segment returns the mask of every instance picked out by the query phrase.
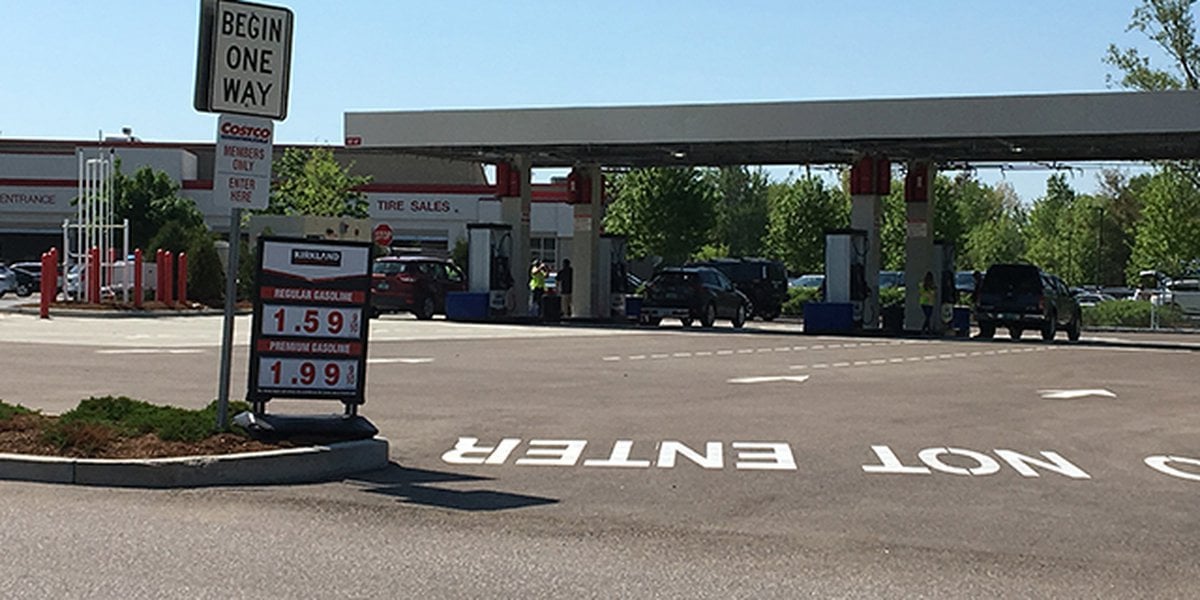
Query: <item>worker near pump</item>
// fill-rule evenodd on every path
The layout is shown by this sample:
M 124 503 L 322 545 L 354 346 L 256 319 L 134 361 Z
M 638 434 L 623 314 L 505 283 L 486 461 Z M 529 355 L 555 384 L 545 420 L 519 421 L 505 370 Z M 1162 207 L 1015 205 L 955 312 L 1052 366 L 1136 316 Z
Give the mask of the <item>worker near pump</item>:
M 543 261 L 539 260 L 534 260 L 531 266 L 529 285 L 531 292 L 531 301 L 530 314 L 534 316 L 539 315 L 542 301 L 546 287 L 546 281 L 548 269 Z
M 557 278 L 557 288 L 562 300 L 562 313 L 564 317 L 572 317 L 572 312 L 571 303 L 573 287 L 573 269 L 569 259 L 563 259 L 562 268 L 558 271 Z
M 922 334 L 929 334 L 933 333 L 931 322 L 932 318 L 933 310 L 936 300 L 936 285 L 933 272 L 927 271 L 921 283 L 919 291 L 919 301 L 924 315 L 924 319 L 921 331 Z

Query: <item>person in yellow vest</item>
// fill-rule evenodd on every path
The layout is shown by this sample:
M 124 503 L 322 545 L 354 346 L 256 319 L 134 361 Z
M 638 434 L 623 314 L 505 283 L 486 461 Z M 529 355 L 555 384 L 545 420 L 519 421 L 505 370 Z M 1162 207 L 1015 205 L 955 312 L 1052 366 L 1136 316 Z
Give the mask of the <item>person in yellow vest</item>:
M 531 314 L 535 316 L 540 314 L 541 303 L 545 290 L 548 270 L 544 262 L 535 259 L 531 267 L 529 286 L 531 291 Z
M 932 272 L 927 271 L 921 283 L 919 291 L 919 301 L 924 315 L 924 319 L 921 332 L 924 334 L 928 334 L 932 333 L 931 318 L 936 299 L 936 285 Z

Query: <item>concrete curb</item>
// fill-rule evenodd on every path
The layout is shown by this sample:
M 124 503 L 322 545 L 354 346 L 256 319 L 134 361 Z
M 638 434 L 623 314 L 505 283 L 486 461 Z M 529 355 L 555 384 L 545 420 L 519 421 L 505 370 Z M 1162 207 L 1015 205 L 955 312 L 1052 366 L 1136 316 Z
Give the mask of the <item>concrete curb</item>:
M 201 309 L 175 310 L 113 310 L 58 308 L 51 308 L 50 317 L 77 317 L 103 319 L 145 318 L 170 317 L 185 317 L 220 316 L 224 315 L 224 310 L 211 308 Z M 16 305 L 8 307 L 0 308 L 0 312 L 29 315 L 36 317 L 40 315 L 40 308 L 36 306 L 22 305 Z M 247 315 L 252 313 L 251 309 L 239 308 L 234 313 L 238 315 Z
M 9 480 L 113 487 L 166 488 L 313 483 L 386 467 L 388 463 L 388 443 L 385 438 L 377 437 L 373 439 L 334 443 L 327 445 L 238 454 L 131 460 L 105 459 L 78 459 L 0 453 L 0 480 Z

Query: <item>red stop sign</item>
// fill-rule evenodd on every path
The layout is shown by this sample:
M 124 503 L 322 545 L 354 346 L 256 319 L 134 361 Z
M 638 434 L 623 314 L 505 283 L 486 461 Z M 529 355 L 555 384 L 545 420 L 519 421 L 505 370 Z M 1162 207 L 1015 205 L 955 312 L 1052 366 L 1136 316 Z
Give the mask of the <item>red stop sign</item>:
M 373 241 L 377 244 L 389 247 L 393 240 L 393 232 L 390 226 L 386 223 L 379 223 L 373 230 Z

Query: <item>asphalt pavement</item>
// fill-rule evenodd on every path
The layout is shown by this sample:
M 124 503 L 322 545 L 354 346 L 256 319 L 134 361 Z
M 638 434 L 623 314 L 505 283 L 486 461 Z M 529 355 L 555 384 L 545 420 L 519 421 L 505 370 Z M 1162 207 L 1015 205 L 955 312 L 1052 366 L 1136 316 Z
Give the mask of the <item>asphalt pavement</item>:
M 1194 502 L 1200 479 L 1195 382 L 1200 340 L 1187 335 L 1086 333 L 1083 344 L 1035 340 L 940 340 L 802 335 L 793 324 L 752 322 L 746 331 L 718 328 L 473 325 L 390 316 L 372 322 L 365 414 L 391 442 L 391 468 L 344 481 L 304 486 L 215 488 L 167 492 L 0 482 L 0 542 L 8 557 L 0 570 L 0 596 L 127 597 L 677 597 L 681 598 L 908 597 L 1195 597 L 1200 533 Z M 52 412 L 65 410 L 87 395 L 115 393 L 194 408 L 211 402 L 217 387 L 220 317 L 51 320 L 0 313 L 1 399 Z M 238 319 L 232 395 L 244 394 L 248 318 Z M 326 401 L 271 401 L 271 412 L 334 412 L 341 407 Z

